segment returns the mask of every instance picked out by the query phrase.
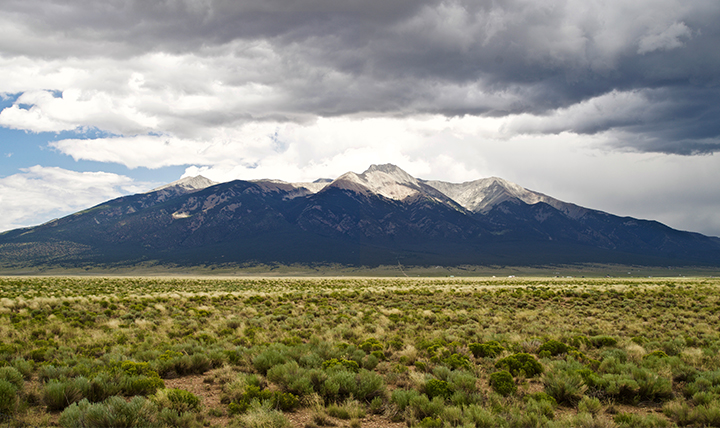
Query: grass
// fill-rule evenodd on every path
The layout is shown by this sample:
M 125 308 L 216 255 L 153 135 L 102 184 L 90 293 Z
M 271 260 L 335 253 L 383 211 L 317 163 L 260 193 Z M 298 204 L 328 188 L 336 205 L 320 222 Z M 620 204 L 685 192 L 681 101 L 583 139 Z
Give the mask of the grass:
M 98 421 L 135 426 L 292 426 L 292 413 L 308 413 L 308 424 L 319 426 L 361 426 L 369 415 L 409 426 L 658 426 L 711 425 L 720 422 L 720 279 L 700 278 L 344 278 L 0 277 L 0 424 L 36 425 L 52 419 L 68 426 Z M 165 386 L 170 380 L 200 377 L 207 390 L 222 391 L 219 404 L 199 390 L 191 391 Z M 142 418 L 107 419 L 134 411 Z

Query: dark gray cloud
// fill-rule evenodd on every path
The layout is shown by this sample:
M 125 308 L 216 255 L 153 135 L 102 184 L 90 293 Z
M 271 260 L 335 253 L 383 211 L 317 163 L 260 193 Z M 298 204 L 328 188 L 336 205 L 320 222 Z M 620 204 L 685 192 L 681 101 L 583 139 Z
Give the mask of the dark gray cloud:
M 252 81 L 283 95 L 250 107 L 243 104 L 228 107 L 224 114 L 212 111 L 188 115 L 173 112 L 174 120 L 187 123 L 212 124 L 256 120 L 303 121 L 315 116 L 444 114 L 449 116 L 476 115 L 499 116 L 533 114 L 538 120 L 507 127 L 512 132 L 550 134 L 568 131 L 587 135 L 609 131 L 617 133 L 616 148 L 689 155 L 720 151 L 719 99 L 720 92 L 720 4 L 715 0 L 676 1 L 672 0 L 602 1 L 558 0 L 430 1 L 400 0 L 343 1 L 327 0 L 280 1 L 276 0 L 168 0 L 164 1 L 120 0 L 99 1 L 89 0 L 5 0 L 0 17 L 25 37 L 8 37 L 0 43 L 1 55 L 50 58 L 131 58 L 149 53 L 191 54 L 208 59 L 209 67 L 227 67 L 218 74 L 226 85 L 240 87 Z M 229 51 L 240 59 L 240 65 L 217 65 L 212 59 Z M 606 110 L 593 114 L 593 108 L 599 104 Z M 609 94 L 622 94 L 612 102 Z M 259 54 L 251 47 L 264 46 Z

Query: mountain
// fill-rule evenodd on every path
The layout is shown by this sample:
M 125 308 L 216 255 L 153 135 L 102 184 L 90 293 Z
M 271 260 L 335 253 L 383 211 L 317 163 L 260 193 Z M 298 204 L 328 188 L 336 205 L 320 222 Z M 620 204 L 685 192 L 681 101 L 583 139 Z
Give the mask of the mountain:
M 321 179 L 311 183 L 289 183 L 277 180 L 233 181 L 219 184 L 200 176 L 179 180 L 146 193 L 122 197 L 36 227 L 13 230 L 0 234 L 0 264 L 6 267 L 36 265 L 85 266 L 94 264 L 127 265 L 144 261 L 185 265 L 277 263 L 337 263 L 360 266 L 397 264 L 414 265 L 531 265 L 591 262 L 652 265 L 720 265 L 720 239 L 672 229 L 658 222 L 622 217 L 570 204 L 495 177 L 460 183 L 416 179 L 395 165 L 373 165 L 361 174 L 349 172 L 333 180 Z

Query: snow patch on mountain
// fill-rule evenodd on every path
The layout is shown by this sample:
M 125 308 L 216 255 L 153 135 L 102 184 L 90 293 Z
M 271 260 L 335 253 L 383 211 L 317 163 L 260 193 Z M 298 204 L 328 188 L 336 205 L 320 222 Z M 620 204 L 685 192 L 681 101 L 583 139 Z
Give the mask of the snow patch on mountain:
M 204 189 L 218 183 L 200 175 L 192 177 L 186 177 L 160 187 L 154 189 L 147 193 L 168 189 L 172 189 L 183 193 L 187 193 Z
M 218 183 L 199 175 L 194 177 L 186 177 L 168 184 L 154 189 L 145 193 L 150 194 L 154 193 L 156 197 L 155 203 L 160 203 L 175 197 L 199 191 L 212 186 Z
M 370 168 L 361 174 L 357 174 L 353 172 L 349 172 L 339 177 L 330 184 L 331 187 L 349 190 L 364 194 L 375 193 L 390 199 L 399 200 L 403 200 L 421 193 L 421 186 L 419 181 L 395 165 L 387 164 L 383 165 L 371 165 Z
M 424 181 L 424 183 L 440 191 L 469 211 L 483 213 L 504 202 L 510 200 L 518 199 L 525 203 L 532 205 L 542 202 L 547 204 L 566 214 L 568 217 L 576 219 L 582 217 L 588 210 L 570 203 L 563 202 L 543 194 L 526 189 L 516 184 L 497 177 L 490 177 L 469 182 L 459 183 L 451 183 L 440 181 Z
M 301 182 L 299 183 L 291 183 L 292 185 L 297 187 L 306 189 L 312 193 L 316 193 L 320 191 L 324 188 L 330 183 L 328 182 Z
M 261 180 L 253 180 L 252 182 L 260 186 L 263 191 L 272 192 L 282 191 L 286 193 L 285 199 L 292 199 L 316 193 L 323 189 L 329 183 L 325 182 L 318 182 L 308 183 L 304 182 L 300 183 L 291 183 L 280 180 L 268 179 L 263 179 Z

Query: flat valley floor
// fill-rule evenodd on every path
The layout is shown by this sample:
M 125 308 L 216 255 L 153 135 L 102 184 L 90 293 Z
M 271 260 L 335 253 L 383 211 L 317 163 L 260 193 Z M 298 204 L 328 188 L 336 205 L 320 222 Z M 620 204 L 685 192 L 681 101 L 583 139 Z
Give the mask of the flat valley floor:
M 299 427 L 630 427 L 720 426 L 720 278 L 365 278 L 57 277 L 0 277 L 0 426 Z

